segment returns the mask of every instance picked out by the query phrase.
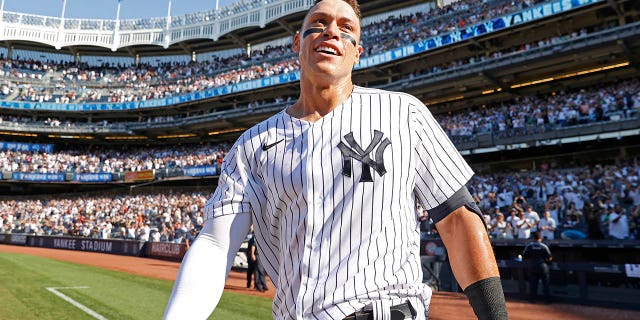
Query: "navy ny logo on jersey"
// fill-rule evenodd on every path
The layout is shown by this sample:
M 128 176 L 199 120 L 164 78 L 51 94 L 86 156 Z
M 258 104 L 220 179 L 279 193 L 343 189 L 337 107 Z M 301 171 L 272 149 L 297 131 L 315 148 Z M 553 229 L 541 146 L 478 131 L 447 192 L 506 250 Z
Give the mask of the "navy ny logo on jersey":
M 383 135 L 381 131 L 374 130 L 374 136 L 367 148 L 363 150 L 361 146 L 357 143 L 353 137 L 353 133 L 349 133 L 343 137 L 346 140 L 347 144 L 341 141 L 338 147 L 342 154 L 343 158 L 343 168 L 342 172 L 344 176 L 351 177 L 352 173 L 352 158 L 362 163 L 362 173 L 360 182 L 373 182 L 373 177 L 371 171 L 371 167 L 382 177 L 386 172 L 383 156 L 385 150 L 391 143 L 387 137 L 382 141 Z M 371 159 L 370 155 L 377 145 L 375 161 Z

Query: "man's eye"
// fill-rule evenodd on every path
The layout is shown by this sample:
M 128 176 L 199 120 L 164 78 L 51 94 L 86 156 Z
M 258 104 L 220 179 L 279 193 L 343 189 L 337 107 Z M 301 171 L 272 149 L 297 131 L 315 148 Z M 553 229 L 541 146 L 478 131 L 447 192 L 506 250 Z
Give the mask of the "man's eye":
M 353 27 L 350 25 L 343 25 L 342 28 L 349 31 L 353 31 Z

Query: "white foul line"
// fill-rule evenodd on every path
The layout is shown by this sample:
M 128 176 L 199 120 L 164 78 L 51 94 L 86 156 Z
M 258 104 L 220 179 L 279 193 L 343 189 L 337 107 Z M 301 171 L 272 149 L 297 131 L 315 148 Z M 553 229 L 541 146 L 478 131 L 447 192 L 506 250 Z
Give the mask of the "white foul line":
M 85 289 L 90 288 L 85 286 L 83 287 L 51 287 L 45 288 L 49 291 L 76 307 L 80 309 L 86 313 L 99 320 L 106 320 L 108 319 L 89 308 L 83 305 L 64 294 L 58 291 L 57 289 Z

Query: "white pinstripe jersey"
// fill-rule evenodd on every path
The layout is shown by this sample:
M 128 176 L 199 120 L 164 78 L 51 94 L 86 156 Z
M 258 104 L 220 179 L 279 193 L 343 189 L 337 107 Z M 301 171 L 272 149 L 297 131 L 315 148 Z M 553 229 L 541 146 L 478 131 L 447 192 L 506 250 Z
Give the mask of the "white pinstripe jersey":
M 427 210 L 439 205 L 465 184 L 474 174 L 424 104 L 411 95 L 356 87 L 350 97 L 318 121 L 311 123 L 291 117 L 284 110 L 248 130 L 240 137 L 223 162 L 219 185 L 204 211 L 208 217 L 251 212 L 260 256 L 276 288 L 272 312 L 275 319 L 340 319 L 367 305 L 392 300 L 394 304 L 409 299 L 421 315 L 431 296 L 430 287 L 423 285 L 419 251 L 420 239 L 415 200 L 416 195 Z

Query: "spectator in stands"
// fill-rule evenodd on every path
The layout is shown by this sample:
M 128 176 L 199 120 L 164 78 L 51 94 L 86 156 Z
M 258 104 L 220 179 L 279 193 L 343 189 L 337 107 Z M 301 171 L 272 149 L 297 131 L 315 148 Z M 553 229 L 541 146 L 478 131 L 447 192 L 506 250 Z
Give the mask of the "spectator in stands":
M 136 232 L 137 234 L 137 239 L 143 241 L 149 241 L 150 233 L 150 229 L 149 222 L 145 222 L 144 224 L 139 222 L 138 227 Z
M 545 204 L 545 210 L 550 212 L 551 216 L 552 217 L 554 221 L 558 222 L 560 217 L 560 213 L 563 206 L 562 199 L 556 194 L 554 193 L 549 196 L 547 201 Z
M 567 240 L 581 240 L 586 239 L 587 236 L 583 230 L 580 224 L 578 216 L 574 214 L 571 214 L 567 216 L 565 221 L 562 226 L 564 230 L 561 233 L 561 238 Z
M 586 221 L 587 227 L 587 238 L 592 239 L 598 240 L 599 239 L 604 239 L 604 235 L 602 231 L 601 220 L 601 213 L 600 209 L 596 208 L 593 203 L 589 202 L 585 204 L 584 211 L 584 216 Z
M 620 240 L 629 239 L 629 225 L 626 210 L 619 205 L 615 205 L 612 213 L 610 214 L 608 219 L 609 221 L 608 228 L 609 226 L 609 236 L 613 239 Z
M 531 228 L 531 232 L 534 232 L 538 230 L 538 226 L 540 219 L 539 214 L 535 211 L 533 210 L 533 206 L 528 204 L 526 205 L 525 206 L 525 218 L 529 221 L 534 223 L 534 224 Z
M 564 216 L 567 217 L 572 215 L 578 218 L 578 220 L 583 216 L 583 212 L 576 208 L 575 202 L 570 202 L 568 207 L 565 211 L 565 212 Z
M 555 236 L 556 225 L 556 221 L 552 218 L 550 213 L 547 209 L 544 212 L 543 218 L 539 220 L 538 225 L 538 230 L 542 238 L 546 240 L 554 240 Z
M 156 227 L 152 227 L 151 230 L 150 241 L 155 242 L 160 242 L 161 240 L 161 235 L 157 228 Z
M 516 232 L 516 238 L 521 239 L 530 239 L 531 230 L 536 224 L 535 220 L 526 217 L 524 212 L 521 208 L 517 208 L 517 215 L 513 221 L 513 227 Z
M 631 201 L 631 205 L 634 206 L 640 206 L 640 183 L 637 182 L 639 181 L 635 181 L 631 183 L 631 187 L 628 191 L 628 196 Z
M 630 208 L 631 215 L 630 222 L 630 234 L 631 238 L 636 240 L 640 240 L 640 206 L 634 206 Z
M 507 210 L 509 206 L 513 204 L 514 200 L 514 193 L 511 186 L 506 186 L 508 187 L 503 188 L 501 192 L 497 195 L 497 206 L 502 210 Z
M 195 240 L 197 236 L 197 232 L 195 229 L 191 229 L 186 235 L 184 239 L 184 242 L 187 250 L 188 250 Z
M 490 233 L 494 239 L 502 239 L 506 238 L 507 230 L 507 222 L 505 221 L 503 213 L 497 211 L 495 215 L 495 218 L 491 221 L 490 228 Z

